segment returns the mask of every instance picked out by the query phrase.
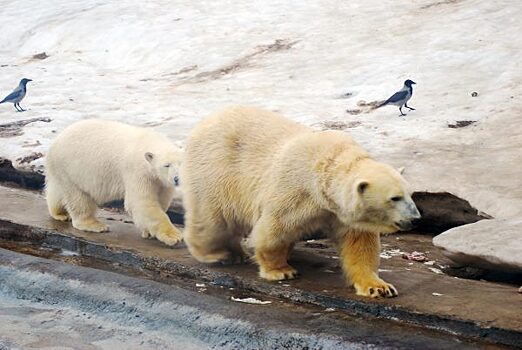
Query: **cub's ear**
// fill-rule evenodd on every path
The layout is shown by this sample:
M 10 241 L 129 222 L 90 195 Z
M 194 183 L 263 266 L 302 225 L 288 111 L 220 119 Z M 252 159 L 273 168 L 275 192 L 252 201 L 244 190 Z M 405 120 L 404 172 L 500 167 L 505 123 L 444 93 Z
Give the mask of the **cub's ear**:
M 154 159 L 154 157 L 153 153 L 149 152 L 146 152 L 145 154 L 145 158 L 149 163 L 153 161 L 152 160 Z
M 362 195 L 367 189 L 369 185 L 370 184 L 366 181 L 360 181 L 357 185 L 357 192 Z

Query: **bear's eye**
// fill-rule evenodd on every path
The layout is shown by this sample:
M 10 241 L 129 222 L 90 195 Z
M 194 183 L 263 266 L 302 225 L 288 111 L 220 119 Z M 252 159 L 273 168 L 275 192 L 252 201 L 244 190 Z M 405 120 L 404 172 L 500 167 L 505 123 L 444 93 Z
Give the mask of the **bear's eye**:
M 164 167 L 166 168 L 168 168 L 172 165 L 170 164 L 165 164 Z
M 395 196 L 389 199 L 392 201 L 395 202 L 401 201 L 403 198 L 402 196 Z

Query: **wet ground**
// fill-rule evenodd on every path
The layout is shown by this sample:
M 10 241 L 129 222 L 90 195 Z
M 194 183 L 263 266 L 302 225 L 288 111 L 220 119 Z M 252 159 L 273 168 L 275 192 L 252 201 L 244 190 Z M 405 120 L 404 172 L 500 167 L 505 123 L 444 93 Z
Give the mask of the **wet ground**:
M 111 232 L 104 234 L 85 233 L 72 229 L 68 223 L 53 222 L 47 215 L 44 199 L 40 194 L 0 186 L 1 203 L 10 203 L 0 211 L 0 235 L 3 247 L 66 262 L 108 270 L 145 279 L 154 279 L 170 286 L 182 286 L 184 290 L 228 301 L 230 297 L 240 298 L 249 297 L 272 302 L 267 308 L 282 304 L 292 308 L 303 307 L 329 311 L 329 316 L 336 319 L 377 320 L 393 327 L 412 327 L 404 325 L 416 325 L 415 329 L 436 329 L 443 332 L 434 338 L 453 339 L 452 333 L 499 344 L 520 345 L 522 337 L 522 295 L 518 293 L 516 284 L 463 279 L 447 274 L 449 262 L 431 243 L 431 236 L 411 233 L 385 236 L 382 240 L 381 276 L 399 289 L 399 297 L 387 300 L 370 300 L 355 296 L 354 291 L 346 286 L 341 274 L 337 252 L 326 239 L 299 243 L 289 261 L 302 273 L 298 280 L 272 283 L 258 279 L 255 265 L 211 266 L 200 264 L 192 258 L 184 247 L 170 248 L 154 240 L 143 240 L 125 215 L 104 210 L 99 213 L 111 225 Z M 414 251 L 420 252 L 426 259 L 422 262 L 409 260 L 402 257 Z

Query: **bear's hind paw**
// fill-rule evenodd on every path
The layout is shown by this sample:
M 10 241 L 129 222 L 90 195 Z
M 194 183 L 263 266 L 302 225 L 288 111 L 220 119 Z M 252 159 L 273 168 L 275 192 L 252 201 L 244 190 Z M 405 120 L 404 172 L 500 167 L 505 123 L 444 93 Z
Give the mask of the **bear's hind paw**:
M 61 221 L 65 222 L 70 220 L 70 219 L 69 215 L 65 214 L 52 214 L 52 217 L 54 220 Z
M 80 221 L 81 222 L 75 221 L 73 219 L 73 227 L 79 230 L 85 231 L 92 232 L 100 233 L 109 231 L 109 226 L 100 222 L 96 220 Z
M 180 242 L 183 239 L 181 234 L 172 232 L 170 233 L 160 233 L 155 236 L 158 240 L 164 243 L 169 246 L 173 246 Z
M 288 265 L 282 268 L 269 270 L 261 269 L 260 272 L 260 277 L 264 279 L 272 281 L 276 281 L 288 279 L 293 279 L 297 277 L 297 270 L 292 267 Z

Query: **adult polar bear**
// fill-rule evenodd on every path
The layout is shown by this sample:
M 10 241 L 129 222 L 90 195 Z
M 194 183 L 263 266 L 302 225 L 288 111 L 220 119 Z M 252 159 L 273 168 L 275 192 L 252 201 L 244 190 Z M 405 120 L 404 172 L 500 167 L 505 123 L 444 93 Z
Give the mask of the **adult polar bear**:
M 80 230 L 96 232 L 108 231 L 109 227 L 95 218 L 96 206 L 118 199 L 124 199 L 126 209 L 132 217 L 135 224 L 142 232 L 143 237 L 155 237 L 168 245 L 175 245 L 182 237 L 180 231 L 174 227 L 165 213 L 173 198 L 179 169 L 182 158 L 182 151 L 176 147 L 164 136 L 151 130 L 112 121 L 92 119 L 78 122 L 66 128 L 52 144 L 46 157 L 46 196 L 49 212 L 54 219 L 64 221 L 71 219 L 74 227 Z
M 344 271 L 353 284 L 358 295 L 374 297 L 390 297 L 398 295 L 396 289 L 378 277 L 380 245 L 379 233 L 389 233 L 410 227 L 413 219 L 419 218 L 419 213 L 411 198 L 407 184 L 398 172 L 389 166 L 375 161 L 345 133 L 337 131 L 319 132 L 293 122 L 277 114 L 255 108 L 237 107 L 223 110 L 200 123 L 191 133 L 187 142 L 181 173 L 184 206 L 186 210 L 184 239 L 190 251 L 199 261 L 209 263 L 234 260 L 245 257 L 239 241 L 251 231 L 250 242 L 255 250 L 255 259 L 259 266 L 261 277 L 270 280 L 292 279 L 297 271 L 286 262 L 295 242 L 305 235 L 318 230 L 331 233 L 338 245 Z

